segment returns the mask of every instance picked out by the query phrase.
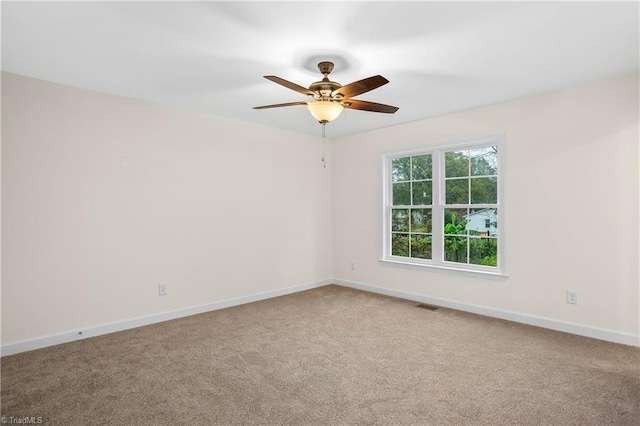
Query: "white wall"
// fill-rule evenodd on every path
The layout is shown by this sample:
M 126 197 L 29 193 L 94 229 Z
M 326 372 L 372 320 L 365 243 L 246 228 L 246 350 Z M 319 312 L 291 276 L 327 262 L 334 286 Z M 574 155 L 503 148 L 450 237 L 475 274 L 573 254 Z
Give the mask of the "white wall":
M 433 297 L 470 307 L 477 306 L 547 319 L 638 336 L 640 329 L 639 255 L 638 240 L 639 202 L 638 148 L 639 136 L 638 79 L 636 75 L 457 113 L 334 140 L 334 270 L 336 277 L 352 284 L 363 284 L 397 292 Z M 381 157 L 384 152 L 458 141 L 503 133 L 506 138 L 506 206 L 500 217 L 505 223 L 507 280 L 501 281 L 379 265 L 381 214 Z M 578 306 L 565 304 L 566 289 L 578 290 Z M 350 261 L 356 262 L 355 270 L 350 269 Z
M 332 278 L 332 170 L 321 166 L 322 139 L 259 125 L 176 110 L 4 73 L 2 81 L 2 345 L 164 312 Z M 168 283 L 168 296 L 158 296 L 158 283 Z
M 639 221 L 638 76 L 622 78 L 421 121 L 336 140 L 327 150 L 328 169 L 322 169 L 320 138 L 237 121 L 182 111 L 2 73 L 2 346 L 160 313 L 336 278 L 343 281 L 482 307 L 636 335 L 640 333 Z M 386 152 L 505 133 L 507 150 L 506 209 L 507 281 L 498 281 L 379 265 L 382 153 Z M 578 290 L 579 306 L 565 304 L 565 289 Z M 169 284 L 168 296 L 157 296 L 159 282 Z

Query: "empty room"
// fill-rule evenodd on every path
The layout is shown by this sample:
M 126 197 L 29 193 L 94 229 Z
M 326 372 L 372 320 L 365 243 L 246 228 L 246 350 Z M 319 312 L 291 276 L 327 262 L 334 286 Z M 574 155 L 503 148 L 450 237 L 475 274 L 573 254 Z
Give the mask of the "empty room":
M 568 2 L 192 1 L 1 1 L 1 178 L 0 397 L 2 424 L 89 425 L 637 425 L 640 414 L 640 6 L 637 1 Z

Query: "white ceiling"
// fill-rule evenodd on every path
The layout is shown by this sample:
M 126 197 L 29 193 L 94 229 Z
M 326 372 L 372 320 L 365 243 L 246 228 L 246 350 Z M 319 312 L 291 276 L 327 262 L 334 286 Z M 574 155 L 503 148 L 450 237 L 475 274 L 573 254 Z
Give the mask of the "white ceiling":
M 381 73 L 391 83 L 355 98 L 394 105 L 401 109 L 394 115 L 348 110 L 327 126 L 328 137 L 338 137 L 561 88 L 570 85 L 639 72 L 639 2 L 623 2 L 211 2 L 2 2 L 2 70 L 55 82 L 317 135 L 321 129 L 303 106 L 253 111 L 252 106 L 306 100 L 302 95 L 264 79 L 262 75 L 276 75 L 306 87 L 321 78 L 315 65 L 322 60 L 331 60 L 337 65 L 330 78 L 343 84 Z

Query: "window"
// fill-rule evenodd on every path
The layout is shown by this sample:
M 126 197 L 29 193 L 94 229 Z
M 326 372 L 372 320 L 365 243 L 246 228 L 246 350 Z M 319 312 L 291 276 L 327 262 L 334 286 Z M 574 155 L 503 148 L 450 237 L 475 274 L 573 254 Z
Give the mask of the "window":
M 430 153 L 421 155 L 402 157 L 392 159 L 392 190 L 391 227 L 391 254 L 395 256 L 426 259 L 432 259 L 432 158 Z
M 502 213 L 501 178 L 503 168 L 500 163 L 504 150 L 501 138 L 493 138 L 475 142 L 414 151 L 389 154 L 384 156 L 384 215 L 382 260 L 395 263 L 501 275 L 503 271 L 502 224 L 498 214 Z

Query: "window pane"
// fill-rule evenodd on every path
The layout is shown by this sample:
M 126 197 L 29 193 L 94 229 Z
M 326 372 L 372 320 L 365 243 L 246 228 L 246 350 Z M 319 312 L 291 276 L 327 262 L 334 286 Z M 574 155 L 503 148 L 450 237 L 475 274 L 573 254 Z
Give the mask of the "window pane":
M 462 237 L 446 236 L 444 241 L 445 255 L 445 259 L 446 261 L 462 263 L 468 263 L 467 258 L 467 237 Z
M 406 182 L 404 183 L 393 183 L 393 205 L 411 205 L 411 183 Z
M 412 182 L 413 190 L 412 192 L 413 196 L 413 205 L 428 205 L 432 204 L 432 181 L 425 181 L 421 182 Z
M 410 180 L 410 157 L 403 157 L 401 158 L 397 158 L 392 160 L 392 182 L 405 181 Z
M 423 180 L 432 178 L 432 158 L 430 154 L 425 155 L 412 157 L 412 180 Z
M 471 162 L 471 175 L 497 175 L 497 146 L 490 146 L 470 150 Z
M 411 209 L 411 233 L 432 233 L 432 214 L 431 209 Z
M 392 241 L 392 250 L 391 255 L 398 256 L 409 257 L 409 234 L 401 234 L 393 233 L 391 237 Z
M 469 152 L 466 150 L 462 150 L 460 151 L 451 151 L 445 153 L 445 169 L 446 177 L 456 177 L 469 176 Z
M 489 236 L 496 237 L 498 224 L 497 215 L 497 209 L 493 208 L 494 209 L 471 209 L 470 213 L 467 217 L 467 227 L 470 235 L 485 236 L 483 237 Z
M 493 238 L 472 238 L 470 241 L 470 258 L 469 263 L 474 264 L 488 266 L 497 266 L 497 239 Z
M 432 259 L 432 240 L 431 236 L 415 235 L 411 235 L 411 257 L 417 258 L 428 259 Z
M 497 203 L 497 177 L 482 177 L 480 178 L 471 178 L 471 204 L 493 204 Z
M 444 234 L 451 235 L 466 235 L 467 231 L 467 226 L 468 222 L 466 219 L 468 215 L 467 209 L 445 209 L 444 226 Z
M 409 209 L 392 209 L 392 220 L 391 227 L 392 231 L 396 231 L 407 232 L 409 231 Z
M 446 204 L 469 204 L 469 195 L 468 191 L 469 179 L 455 179 L 453 180 L 445 180 L 445 192 Z

